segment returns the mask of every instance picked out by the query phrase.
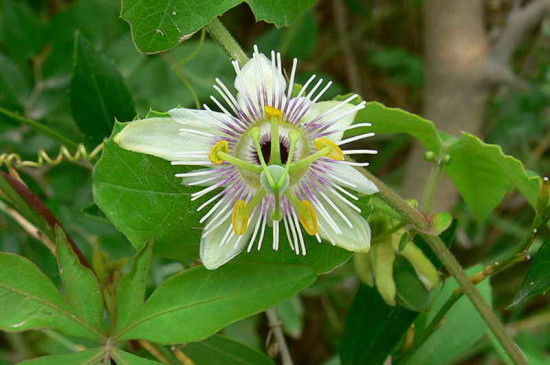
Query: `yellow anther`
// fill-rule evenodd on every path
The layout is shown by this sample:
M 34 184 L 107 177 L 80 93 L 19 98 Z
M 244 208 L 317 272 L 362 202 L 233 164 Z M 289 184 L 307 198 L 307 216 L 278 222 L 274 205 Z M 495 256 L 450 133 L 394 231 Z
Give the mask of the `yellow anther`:
M 265 116 L 267 120 L 271 120 L 273 118 L 277 118 L 278 123 L 279 122 L 282 122 L 283 118 L 283 114 L 282 111 L 277 108 L 269 106 L 265 106 L 264 108 Z
M 209 158 L 212 163 L 217 164 L 222 164 L 223 160 L 218 157 L 218 152 L 222 152 L 227 153 L 229 152 L 229 145 L 227 141 L 225 140 L 221 140 L 215 144 L 211 149 L 209 153 Z
M 307 233 L 311 235 L 315 235 L 318 231 L 318 222 L 315 209 L 312 205 L 309 200 L 305 200 L 300 202 L 300 206 L 298 210 L 299 214 L 299 220 L 302 225 L 307 232 Z
M 249 216 L 246 211 L 247 211 L 247 203 L 243 200 L 238 200 L 235 204 L 233 208 L 232 215 L 232 226 L 234 231 L 236 235 L 241 235 L 245 233 L 248 227 Z
M 325 148 L 329 148 L 330 150 L 326 156 L 332 159 L 337 160 L 344 160 L 344 154 L 340 147 L 333 141 L 329 139 L 320 137 L 322 138 L 319 138 L 315 139 L 314 144 L 315 142 L 315 147 L 320 151 L 324 149 Z

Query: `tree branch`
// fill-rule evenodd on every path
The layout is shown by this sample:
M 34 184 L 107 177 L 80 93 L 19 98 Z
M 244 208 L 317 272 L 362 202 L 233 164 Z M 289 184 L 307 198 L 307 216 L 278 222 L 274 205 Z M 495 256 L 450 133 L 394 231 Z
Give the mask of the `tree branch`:
M 535 0 L 522 7 L 514 6 L 509 15 L 503 30 L 499 38 L 493 48 L 490 57 L 497 62 L 501 64 L 508 64 L 510 59 L 520 43 L 525 34 L 539 24 L 543 17 L 550 14 L 550 0 Z
M 514 73 L 509 64 L 512 57 L 524 36 L 528 32 L 538 25 L 545 15 L 550 14 L 550 0 L 535 0 L 522 7 L 519 1 L 514 1 L 513 5 L 505 25 L 488 58 L 484 70 L 484 79 L 491 84 L 505 84 L 511 87 L 525 89 L 528 87 L 527 83 Z
M 278 349 L 281 356 L 282 364 L 285 365 L 294 365 L 282 330 L 281 323 L 278 317 L 275 306 L 265 311 L 267 316 L 269 325 L 272 329 L 274 335 L 278 345 Z

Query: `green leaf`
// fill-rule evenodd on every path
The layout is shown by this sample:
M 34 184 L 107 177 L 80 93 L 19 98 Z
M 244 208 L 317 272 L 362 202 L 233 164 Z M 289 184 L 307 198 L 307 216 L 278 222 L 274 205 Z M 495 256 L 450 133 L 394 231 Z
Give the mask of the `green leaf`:
M 105 352 L 104 348 L 96 348 L 68 354 L 41 357 L 30 360 L 25 361 L 18 363 L 21 365 L 61 365 L 59 364 L 68 365 L 97 365 L 104 362 L 102 362 Z
M 251 252 L 243 252 L 235 258 L 234 262 L 253 263 L 260 265 L 264 263 L 274 263 L 287 264 L 306 265 L 312 267 L 317 274 L 321 274 L 329 272 L 347 261 L 354 253 L 334 246 L 327 242 L 318 243 L 315 238 L 304 234 L 305 243 L 308 251 L 305 256 L 296 254 L 289 246 L 286 242 L 276 251 L 271 249 L 272 237 L 264 237 L 263 248 L 259 251 L 253 248 Z
M 550 287 L 550 239 L 547 239 L 541 246 L 537 252 L 533 257 L 530 267 L 518 292 L 517 292 L 511 305 L 512 307 L 531 297 L 538 295 L 545 294 Z
M 10 0 L 3 0 L 3 6 L 1 20 L 3 24 L 3 33 L 4 45 L 11 57 L 19 61 L 23 62 L 30 58 L 34 55 L 39 52 L 42 45 L 43 34 L 40 28 L 40 23 L 37 16 L 31 10 L 25 2 Z
M 182 350 L 186 356 L 188 356 L 196 365 L 209 364 L 240 365 L 274 365 L 273 360 L 264 354 L 252 349 L 245 345 L 223 336 L 216 335 L 202 341 L 185 345 Z
M 145 339 L 158 343 L 165 344 L 189 342 L 201 340 L 215 333 L 228 324 L 262 311 L 274 305 L 311 284 L 316 278 L 311 268 L 304 266 L 269 264 L 260 265 L 248 264 L 227 264 L 212 272 L 202 267 L 192 268 L 170 278 L 159 286 L 126 328 L 120 330 L 115 336 L 120 340 L 135 339 Z
M 346 133 L 346 137 L 370 132 L 374 132 L 380 134 L 407 133 L 420 141 L 428 151 L 439 152 L 442 144 L 443 143 L 433 123 L 416 115 L 397 108 L 389 108 L 377 102 L 369 102 L 365 108 L 359 111 L 355 119 L 354 123 L 371 123 L 372 127 L 362 127 L 353 129 Z
M 0 329 L 7 331 L 19 331 L 42 328 L 52 328 L 67 334 L 82 337 L 96 339 L 102 335 L 76 315 L 70 307 L 64 300 L 51 281 L 29 260 L 23 257 L 6 253 L 0 253 L 0 313 Z
M 281 303 L 277 306 L 277 312 L 282 323 L 283 329 L 289 336 L 296 339 L 300 338 L 303 330 L 304 322 L 304 308 L 300 300 L 299 296 L 293 296 L 293 297 Z
M 199 100 L 207 100 L 214 91 L 213 86 L 216 78 L 220 78 L 226 85 L 232 85 L 234 76 L 234 70 L 223 49 L 215 42 L 206 40 L 201 45 L 200 41 L 189 40 L 173 50 L 160 56 L 146 57 L 128 78 L 128 84 L 135 99 L 136 103 L 140 105 L 139 111 L 141 115 L 146 115 L 150 108 L 160 111 L 166 111 L 178 105 L 185 107 L 196 107 L 193 96 L 194 92 Z
M 293 25 L 287 28 L 278 29 L 272 28 L 263 33 L 256 41 L 260 50 L 268 51 L 272 49 L 277 50 L 284 56 L 291 58 L 296 58 L 301 61 L 311 59 L 315 52 L 317 46 L 318 30 L 318 24 L 312 10 L 302 14 Z
M 77 33 L 75 37 L 74 54 L 74 65 L 70 85 L 70 94 L 72 114 L 75 121 L 88 140 L 96 144 L 100 143 L 111 133 L 115 120 L 124 121 L 132 120 L 136 115 L 133 101 L 121 75 L 112 63 L 101 54 L 94 50 L 93 46 L 82 36 Z
M 153 244 L 151 240 L 143 246 L 133 259 L 130 271 L 120 279 L 117 295 L 117 319 L 115 331 L 119 329 L 124 328 L 144 303 L 146 286 L 152 259 Z
M 487 329 L 486 325 L 473 305 L 466 296 L 463 296 L 448 312 L 441 326 L 428 339 L 411 358 L 407 364 L 414 365 L 438 365 L 453 364 L 459 357 L 479 340 L 483 336 Z M 427 316 L 427 320 L 430 321 L 453 293 L 457 286 L 455 279 L 449 279 L 443 287 L 441 292 L 435 300 L 431 309 Z M 489 281 L 484 281 L 477 286 L 484 298 L 491 303 L 491 290 Z M 484 268 L 480 266 L 469 269 L 468 272 L 471 275 Z
M 463 133 L 459 140 L 451 144 L 447 152 L 451 158 L 450 164 L 444 166 L 444 172 L 451 177 L 458 190 L 478 220 L 484 220 L 489 214 L 501 201 L 505 193 L 515 188 L 528 200 L 531 205 L 535 206 L 538 193 L 540 189 L 541 181 L 540 177 L 529 175 L 520 161 L 510 156 L 504 154 L 500 146 L 487 144 L 471 134 Z
M 191 202 L 191 195 L 196 189 L 183 186 L 174 175 L 178 172 L 184 172 L 187 167 L 175 167 L 168 162 L 157 157 L 126 151 L 110 139 L 106 142 L 101 159 L 96 165 L 93 176 L 93 190 L 96 203 L 118 230 L 122 232 L 136 248 L 140 248 L 151 238 L 155 238 L 155 252 L 160 255 L 180 260 L 190 259 L 198 256 L 198 246 L 202 230 L 199 221 L 200 214 L 196 210 L 201 202 Z M 123 128 L 123 124 L 117 123 L 113 135 Z
M 13 110 L 21 111 L 25 102 L 29 95 L 30 86 L 28 80 L 19 66 L 10 59 L 1 54 L 0 55 L 0 68 L 2 71 L 0 74 L 0 105 Z
M 188 36 L 208 24 L 211 19 L 222 14 L 231 8 L 243 2 L 243 0 L 221 0 L 214 2 L 204 2 L 189 0 L 182 0 L 175 2 L 168 0 L 122 0 L 122 6 L 121 17 L 130 23 L 132 33 L 136 46 L 141 52 L 154 53 L 167 50 L 174 47 Z M 303 12 L 313 5 L 316 0 L 304 0 L 300 1 L 288 0 L 246 0 L 258 20 L 263 20 L 273 23 L 277 26 L 290 25 Z
M 74 309 L 75 313 L 92 327 L 101 332 L 103 319 L 103 299 L 100 286 L 95 275 L 90 269 L 83 266 L 79 261 L 79 259 L 72 249 L 67 239 L 65 232 L 60 228 L 56 226 L 56 249 L 60 274 L 69 302 Z
M 162 363 L 137 356 L 116 348 L 113 350 L 112 355 L 118 365 L 158 365 Z
M 348 314 L 340 349 L 340 356 L 342 365 L 360 365 L 365 364 L 374 365 L 383 364 L 387 357 L 408 329 L 418 314 L 399 306 L 390 306 L 385 303 L 376 290 L 365 285 L 361 285 Z

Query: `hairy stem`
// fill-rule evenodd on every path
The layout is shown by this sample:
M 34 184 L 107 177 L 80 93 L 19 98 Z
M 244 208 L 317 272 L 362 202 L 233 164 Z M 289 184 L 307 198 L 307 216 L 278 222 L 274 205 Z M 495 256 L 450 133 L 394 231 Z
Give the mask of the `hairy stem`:
M 442 169 L 442 164 L 440 161 L 436 161 L 430 172 L 430 174 L 426 183 L 425 189 L 423 195 L 420 206 L 422 210 L 428 214 L 431 212 L 434 195 L 438 184 Z
M 219 19 L 215 16 L 210 22 L 206 27 L 206 28 L 209 33 L 216 41 L 222 45 L 231 58 L 239 62 L 240 65 L 244 65 L 249 60 L 246 54 L 241 47 L 235 40 L 228 30 Z
M 468 297 L 515 365 L 527 365 L 526 359 L 512 339 L 508 335 L 504 327 L 497 317 L 492 309 L 482 296 L 454 256 L 439 237 L 424 233 L 430 229 L 430 221 L 424 214 L 412 207 L 400 196 L 365 169 L 360 168 L 359 171 L 376 184 L 379 189 L 381 198 L 403 216 L 407 220 L 415 226 L 434 252 L 443 263 L 448 272 L 456 279 L 462 290 Z

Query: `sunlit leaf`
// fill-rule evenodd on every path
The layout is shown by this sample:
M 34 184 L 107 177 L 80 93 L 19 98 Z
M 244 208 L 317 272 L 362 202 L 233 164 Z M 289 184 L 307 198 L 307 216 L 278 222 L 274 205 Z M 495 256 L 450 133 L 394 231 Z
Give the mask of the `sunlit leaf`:
M 170 278 L 159 286 L 127 326 L 116 333 L 116 337 L 123 340 L 130 339 L 145 339 L 159 343 L 166 344 L 198 341 L 212 335 L 228 324 L 262 311 L 310 285 L 316 277 L 313 271 L 307 266 L 268 264 L 261 265 L 247 264 L 227 264 L 216 270 L 210 271 L 202 267 L 192 268 Z
M 119 349 L 115 349 L 113 352 L 113 357 L 116 361 L 117 365 L 159 365 L 162 363 L 148 359 L 143 358 L 129 353 Z
M 457 141 L 451 144 L 447 152 L 451 158 L 450 164 L 444 166 L 444 172 L 451 177 L 458 190 L 478 220 L 483 220 L 500 202 L 506 192 L 516 188 L 534 207 L 541 182 L 540 177 L 529 174 L 520 161 L 511 156 L 504 154 L 500 146 L 487 144 L 471 134 L 463 133 L 462 137 Z
M 419 140 L 428 151 L 439 152 L 442 144 L 442 141 L 433 123 L 416 115 L 397 108 L 389 108 L 377 102 L 369 102 L 365 108 L 359 111 L 355 119 L 355 123 L 371 123 L 372 127 L 363 127 L 352 129 L 346 133 L 346 137 L 370 132 L 374 132 L 378 134 L 384 134 L 405 133 L 410 135 Z

